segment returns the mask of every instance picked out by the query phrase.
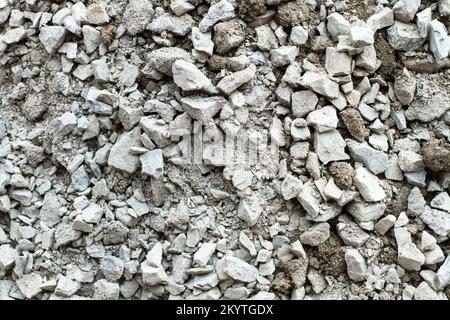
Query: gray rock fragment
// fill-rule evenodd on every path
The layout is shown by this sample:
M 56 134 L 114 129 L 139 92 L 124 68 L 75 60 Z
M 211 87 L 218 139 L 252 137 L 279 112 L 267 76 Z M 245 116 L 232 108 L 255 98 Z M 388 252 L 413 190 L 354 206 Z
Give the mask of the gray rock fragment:
M 387 37 L 388 41 L 392 48 L 396 50 L 405 51 L 412 51 L 416 50 L 424 43 L 425 39 L 420 36 L 419 31 L 416 25 L 411 23 L 404 23 L 400 21 L 395 21 L 394 25 L 393 25 L 387 29 Z
M 306 244 L 312 246 L 318 246 L 326 241 L 330 236 L 330 226 L 328 223 L 325 222 L 316 224 L 309 229 L 304 232 L 300 235 L 300 241 L 302 244 Z
M 450 38 L 447 29 L 444 24 L 439 21 L 435 19 L 429 24 L 429 37 L 430 49 L 433 53 L 436 60 L 444 59 L 449 56 L 450 48 Z
M 128 2 L 122 17 L 128 33 L 132 35 L 135 35 L 144 31 L 152 18 L 154 12 L 152 2 L 148 0 L 132 0 Z
M 377 177 L 364 167 L 359 167 L 355 172 L 354 183 L 358 190 L 366 201 L 371 202 L 375 202 L 383 200 L 386 196 L 385 192 L 381 186 Z
M 362 163 L 368 169 L 373 173 L 377 175 L 383 172 L 388 168 L 389 164 L 389 160 L 386 154 L 371 147 L 366 143 L 360 143 L 350 139 L 346 139 L 348 149 L 349 147 L 350 154 L 354 160 Z
M 135 155 L 130 154 L 129 150 L 133 147 L 137 147 L 141 146 L 140 133 L 140 129 L 135 127 L 132 131 L 122 134 L 112 148 L 109 154 L 108 161 L 108 165 L 131 174 L 137 170 L 140 164 L 139 157 Z
M 256 224 L 260 215 L 262 211 L 263 210 L 261 206 L 260 201 L 257 197 L 254 196 L 248 199 L 241 199 L 241 200 L 237 209 L 238 217 L 246 222 L 250 227 Z
M 235 17 L 234 7 L 229 1 L 225 0 L 221 0 L 211 5 L 207 13 L 203 17 L 199 24 L 200 31 L 205 32 L 209 31 L 216 23 L 229 20 Z
M 230 75 L 225 77 L 217 84 L 217 88 L 227 95 L 230 95 L 234 91 L 244 84 L 252 80 L 255 75 L 256 71 L 256 65 L 252 64 L 244 70 L 238 71 Z
M 139 159 L 142 165 L 142 173 L 153 177 L 158 179 L 161 178 L 164 172 L 164 165 L 163 154 L 161 149 L 156 149 L 154 150 L 148 151 L 141 155 Z
M 437 235 L 445 237 L 450 234 L 450 213 L 435 209 L 429 208 L 431 207 L 426 206 L 419 218 L 432 229 Z
M 339 95 L 339 85 L 335 82 L 331 80 L 325 75 L 315 71 L 308 71 L 301 77 L 300 84 L 309 89 L 330 99 L 336 99 Z
M 401 266 L 407 270 L 412 271 L 419 271 L 421 267 L 425 261 L 425 257 L 422 253 L 416 246 L 413 242 L 411 236 L 409 232 L 406 228 L 403 227 L 399 228 L 395 228 L 394 233 L 398 248 L 398 262 Z
M 191 118 L 201 121 L 205 123 L 209 122 L 228 102 L 223 98 L 219 96 L 205 98 L 197 96 L 193 96 L 191 97 L 187 97 L 180 100 L 185 110 Z
M 347 267 L 347 273 L 350 279 L 356 282 L 360 282 L 366 279 L 367 268 L 364 257 L 355 249 L 348 249 L 345 254 L 345 259 Z
M 46 26 L 41 28 L 39 35 L 39 38 L 45 49 L 49 54 L 54 54 L 64 42 L 66 35 L 66 30 L 64 27 L 56 26 Z
M 190 54 L 182 48 L 174 47 L 164 47 L 151 51 L 148 56 L 148 66 L 166 75 L 172 76 L 172 67 L 175 61 L 180 60 L 191 61 Z
M 213 85 L 209 79 L 193 64 L 184 60 L 176 60 L 172 67 L 172 73 L 175 83 L 185 91 L 204 90 L 208 92 L 214 91 Z
M 320 160 L 323 164 L 327 164 L 332 161 L 347 160 L 351 158 L 345 152 L 345 142 L 340 134 L 338 130 L 330 130 L 322 133 L 316 132 L 314 134 L 314 148 Z
M 251 265 L 235 257 L 229 256 L 225 256 L 223 263 L 223 272 L 233 279 L 242 282 L 252 282 L 256 280 L 259 274 L 258 269 Z
M 393 10 L 396 19 L 406 23 L 411 21 L 415 18 L 414 17 L 418 10 L 421 3 L 421 0 L 400 0 L 394 5 Z

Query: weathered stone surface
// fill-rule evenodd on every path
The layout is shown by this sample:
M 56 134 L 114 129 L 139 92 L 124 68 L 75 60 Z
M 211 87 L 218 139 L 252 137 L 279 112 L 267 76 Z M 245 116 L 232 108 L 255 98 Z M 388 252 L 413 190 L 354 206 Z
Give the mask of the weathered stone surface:
M 374 14 L 367 19 L 367 23 L 374 31 L 381 29 L 391 26 L 394 22 L 394 13 L 392 9 L 387 7 L 383 7 L 380 11 Z
M 219 23 L 214 26 L 214 35 L 213 40 L 215 44 L 217 54 L 224 54 L 240 46 L 244 42 L 246 33 L 245 32 L 245 25 L 242 21 L 238 20 L 232 20 L 228 21 Z
M 225 77 L 217 84 L 217 88 L 227 95 L 229 95 L 234 91 L 244 84 L 252 80 L 256 72 L 256 68 L 254 64 L 251 64 L 250 66 L 243 70 L 234 73 L 230 75 Z
M 381 217 L 384 213 L 386 209 L 386 205 L 380 202 L 376 203 L 367 203 L 359 201 L 355 201 L 346 207 L 348 213 L 350 213 L 353 217 L 359 221 L 364 222 L 372 221 L 377 219 Z
M 394 86 L 394 91 L 397 98 L 403 105 L 410 105 L 413 101 L 416 89 L 416 80 L 414 76 L 404 67 L 402 76 L 396 78 Z
M 204 90 L 208 91 L 213 90 L 211 81 L 193 64 L 184 60 L 176 60 L 172 67 L 172 72 L 175 83 L 185 91 Z
M 238 217 L 246 222 L 250 227 L 256 224 L 260 215 L 261 215 L 263 209 L 261 206 L 259 199 L 255 197 L 251 197 L 253 198 L 245 199 L 241 199 L 237 210 L 238 216 Z
M 425 223 L 437 234 L 444 237 L 449 235 L 450 231 L 450 214 L 447 212 L 430 208 L 430 207 L 426 206 L 422 213 L 420 215 L 420 219 Z
M 178 36 L 186 36 L 191 30 L 194 25 L 194 21 L 190 15 L 177 16 L 173 16 L 167 13 L 164 13 L 152 21 L 147 27 L 147 29 L 154 33 L 160 34 L 164 32 L 169 32 L 174 34 Z
M 394 233 L 398 248 L 398 262 L 401 266 L 407 270 L 412 271 L 418 271 L 425 262 L 425 257 L 412 241 L 411 236 L 409 232 L 406 228 L 395 228 Z
M 364 167 L 359 167 L 355 172 L 354 183 L 358 190 L 366 201 L 371 202 L 375 202 L 383 200 L 386 196 L 385 192 L 381 186 L 377 177 Z
M 66 30 L 64 27 L 56 26 L 48 26 L 41 28 L 39 38 L 45 49 L 49 54 L 54 54 L 64 42 L 66 35 Z
M 223 272 L 230 277 L 235 280 L 242 282 L 246 282 L 246 283 L 255 281 L 259 274 L 258 269 L 251 265 L 235 257 L 229 256 L 225 256 L 223 263 Z
M 450 95 L 446 92 L 442 91 L 439 87 L 433 86 L 429 83 L 425 83 L 417 87 L 416 98 L 409 106 L 405 113 L 406 118 L 411 121 L 412 120 L 418 120 L 424 122 L 428 122 L 438 118 L 442 116 L 446 111 L 450 109 Z M 433 98 L 427 98 L 431 96 Z
M 313 92 L 309 90 L 302 90 L 296 92 L 292 94 L 292 111 L 294 116 L 299 118 L 304 117 L 310 113 L 311 111 L 315 110 L 318 100 L 317 95 Z
M 330 130 L 323 133 L 315 132 L 314 137 L 314 147 L 317 154 L 320 160 L 324 165 L 332 161 L 348 160 L 350 157 L 345 152 L 345 142 L 340 134 L 337 130 Z
M 330 106 L 326 106 L 324 107 L 309 113 L 306 119 L 309 126 L 312 126 L 316 131 L 320 133 L 332 130 L 337 128 L 338 120 L 335 107 Z
M 185 110 L 191 118 L 204 122 L 208 122 L 228 103 L 225 99 L 219 96 L 205 98 L 201 97 L 193 96 L 181 99 L 181 102 Z
M 140 1 L 142 0 L 132 0 L 128 2 L 127 6 L 123 15 L 123 20 L 128 33 L 135 35 L 144 31 L 151 20 L 154 12 L 152 2 L 148 0 Z
M 334 40 L 337 40 L 339 36 L 344 35 L 350 35 L 350 23 L 340 14 L 336 12 L 331 14 L 327 17 L 327 27 L 328 31 L 332 36 Z
M 235 17 L 234 7 L 229 1 L 225 0 L 220 0 L 222 1 L 217 2 L 210 6 L 209 10 L 200 22 L 199 27 L 202 32 L 207 32 L 211 28 L 217 23 L 221 21 L 226 21 L 231 19 Z
M 164 74 L 168 75 L 172 75 L 172 67 L 175 61 L 179 60 L 183 60 L 190 61 L 190 54 L 182 48 L 174 47 L 164 47 L 151 51 L 148 56 L 148 63 L 150 67 Z
M 345 254 L 345 259 L 347 266 L 347 273 L 350 279 L 356 282 L 365 281 L 366 277 L 367 268 L 364 257 L 355 249 L 348 249 Z
M 300 84 L 305 87 L 311 90 L 328 98 L 333 99 L 337 98 L 339 94 L 339 87 L 337 83 L 329 79 L 326 75 L 316 72 L 308 71 L 301 77 Z
M 279 67 L 287 65 L 293 63 L 299 52 L 299 50 L 297 46 L 283 46 L 278 48 L 270 50 L 270 54 L 272 62 L 272 63 L 275 67 Z
M 396 19 L 406 23 L 411 21 L 415 18 L 414 17 L 418 10 L 421 3 L 421 0 L 400 0 L 394 5 L 393 10 Z
M 440 60 L 448 57 L 450 50 L 450 38 L 448 34 L 447 29 L 444 24 L 439 21 L 435 19 L 430 23 L 429 27 L 430 49 L 433 53 L 436 60 Z
M 120 170 L 124 171 L 128 173 L 134 173 L 138 168 L 140 163 L 139 161 L 139 157 L 135 155 L 132 155 L 129 151 L 131 147 L 137 147 L 141 146 L 140 137 L 140 128 L 135 128 L 135 129 L 120 136 L 117 141 L 112 148 L 109 155 L 108 160 L 108 165 Z
M 312 246 L 318 246 L 326 241 L 330 236 L 330 226 L 328 223 L 324 222 L 323 223 L 319 223 L 314 225 L 314 226 L 302 233 L 300 237 L 300 241 L 302 244 L 306 244 Z
M 404 23 L 400 21 L 395 21 L 394 25 L 393 25 L 387 29 L 387 39 L 389 43 L 395 50 L 406 51 L 412 51 L 416 50 L 424 43 L 425 39 L 420 36 L 419 31 L 416 25 L 411 23 Z
M 362 163 L 368 169 L 373 173 L 377 175 L 385 171 L 389 165 L 389 160 L 386 154 L 371 147 L 366 143 L 359 143 L 353 140 L 347 139 L 347 146 L 353 159 Z

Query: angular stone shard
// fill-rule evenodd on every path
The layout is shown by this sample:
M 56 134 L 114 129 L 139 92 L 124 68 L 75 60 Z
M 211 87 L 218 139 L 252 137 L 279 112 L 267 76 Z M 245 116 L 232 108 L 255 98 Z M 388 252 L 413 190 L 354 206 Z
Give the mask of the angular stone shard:
M 224 259 L 222 268 L 224 273 L 233 279 L 242 282 L 246 282 L 246 283 L 255 281 L 259 275 L 258 269 L 242 260 L 235 257 L 230 256 L 226 256 Z
M 430 29 L 429 34 L 430 49 L 434 55 L 436 60 L 444 59 L 449 56 L 450 48 L 450 38 L 447 32 L 447 29 L 444 24 L 439 21 L 435 19 L 430 23 L 429 28 Z
M 225 77 L 217 84 L 217 88 L 227 95 L 230 95 L 234 91 L 244 84 L 252 80 L 255 75 L 256 71 L 256 65 L 252 64 L 244 70 L 238 71 L 230 75 Z
M 224 106 L 229 103 L 222 97 L 218 96 L 205 98 L 197 96 L 193 96 L 191 97 L 187 97 L 180 100 L 185 110 L 191 118 L 201 121 L 205 123 L 209 122 Z
M 340 134 L 338 130 L 332 130 L 321 133 L 317 132 L 314 133 L 314 147 L 317 154 L 320 160 L 323 164 L 327 164 L 332 161 L 346 160 L 350 159 L 349 155 L 345 153 L 345 147 L 346 145 L 344 140 Z
M 301 78 L 300 83 L 302 86 L 307 88 L 330 99 L 336 99 L 339 95 L 339 85 L 335 82 L 331 80 L 325 75 L 315 71 L 307 71 Z
M 416 246 L 413 242 L 411 236 L 409 232 L 406 228 L 403 227 L 399 228 L 395 228 L 394 233 L 398 248 L 398 262 L 401 266 L 407 270 L 412 271 L 419 271 L 421 267 L 425 261 L 425 257 L 422 253 Z
M 164 13 L 152 21 L 147 27 L 147 29 L 154 33 L 160 34 L 164 32 L 168 32 L 172 33 L 177 36 L 186 36 L 190 32 L 192 28 L 195 24 L 195 22 L 190 15 L 186 14 L 182 16 L 174 16 L 167 13 Z
M 193 64 L 184 60 L 176 60 L 172 67 L 172 73 L 175 83 L 185 91 L 203 90 L 208 91 L 214 90 L 213 86 L 210 80 Z
M 429 228 L 431 228 L 436 234 L 440 236 L 445 237 L 449 236 L 450 232 L 450 213 L 443 211 L 435 209 L 429 208 L 431 207 L 426 206 L 423 212 L 421 213 L 420 218 L 423 222 L 427 224 Z
M 404 23 L 400 21 L 396 21 L 393 25 L 387 29 L 387 37 L 388 41 L 392 48 L 396 50 L 405 51 L 413 51 L 418 49 L 424 43 L 425 39 L 421 37 L 418 30 L 417 25 L 410 23 Z
M 120 136 L 117 141 L 112 148 L 109 154 L 108 165 L 131 174 L 137 170 L 140 164 L 138 156 L 130 154 L 129 150 L 133 147 L 137 147 L 141 146 L 140 133 L 140 128 L 135 128 L 134 130 L 125 133 Z
M 225 0 L 220 1 L 215 3 L 211 5 L 207 13 L 203 17 L 199 24 L 200 31 L 205 32 L 209 31 L 215 24 L 221 21 L 226 21 L 231 19 L 235 17 L 234 7 L 229 1 Z
M 345 261 L 347 265 L 347 273 L 350 279 L 356 282 L 360 282 L 365 280 L 366 276 L 367 268 L 364 257 L 359 253 L 357 249 L 348 249 L 345 254 Z
M 64 42 L 66 35 L 66 28 L 59 26 L 44 26 L 40 30 L 39 38 L 45 49 L 49 54 L 54 54 Z
M 386 196 L 384 189 L 380 185 L 378 178 L 368 170 L 363 167 L 359 167 L 355 172 L 354 183 L 358 190 L 366 201 L 371 202 L 375 202 L 383 200 Z
M 351 155 L 354 160 L 363 163 L 365 167 L 377 175 L 383 172 L 388 168 L 389 164 L 389 159 L 386 154 L 371 147 L 366 143 L 360 143 L 350 139 L 347 139 L 346 141 Z
M 246 222 L 249 226 L 250 227 L 256 224 L 260 215 L 262 211 L 263 210 L 261 206 L 260 201 L 257 197 L 254 196 L 248 199 L 241 199 L 237 210 L 238 216 L 238 217 Z

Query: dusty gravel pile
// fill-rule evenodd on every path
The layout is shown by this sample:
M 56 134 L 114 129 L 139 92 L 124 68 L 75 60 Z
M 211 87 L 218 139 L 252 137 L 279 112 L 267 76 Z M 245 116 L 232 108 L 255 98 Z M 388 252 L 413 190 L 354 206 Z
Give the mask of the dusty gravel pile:
M 450 296 L 450 85 L 449 34 L 450 1 L 390 0 L 219 0 L 102 0 L 76 1 L 0 0 L 0 299 L 417 299 L 447 300 Z

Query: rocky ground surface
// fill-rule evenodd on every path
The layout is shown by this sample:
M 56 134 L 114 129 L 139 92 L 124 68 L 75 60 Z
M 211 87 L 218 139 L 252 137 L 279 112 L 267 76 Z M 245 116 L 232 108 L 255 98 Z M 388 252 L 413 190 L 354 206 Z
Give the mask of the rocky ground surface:
M 336 299 L 447 300 L 450 296 L 450 84 L 449 35 L 450 1 L 402 0 L 98 0 L 76 1 L 0 0 L 0 299 Z M 248 137 L 249 144 L 260 151 L 259 159 L 249 159 L 237 151 L 228 162 L 214 156 L 220 134 L 230 137 Z M 180 160 L 192 130 L 202 131 L 200 162 L 187 163 Z M 258 142 L 266 134 L 278 153 Z

